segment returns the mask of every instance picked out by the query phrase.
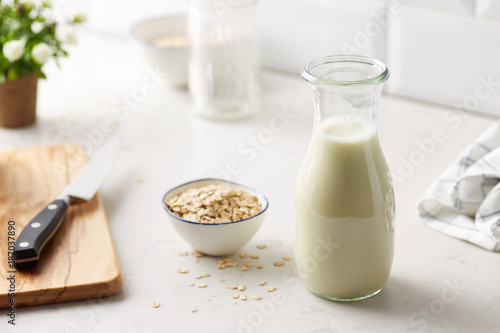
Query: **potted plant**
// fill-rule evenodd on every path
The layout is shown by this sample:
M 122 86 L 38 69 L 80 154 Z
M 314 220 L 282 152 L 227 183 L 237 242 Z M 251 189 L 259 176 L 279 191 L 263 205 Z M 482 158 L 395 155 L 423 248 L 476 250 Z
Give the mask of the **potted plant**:
M 21 127 L 33 123 L 36 118 L 36 95 L 38 78 L 46 78 L 42 69 L 45 63 L 51 58 L 56 59 L 68 55 L 67 51 L 63 49 L 63 43 L 74 43 L 76 40 L 72 31 L 72 25 L 83 22 L 85 18 L 80 14 L 74 15 L 65 25 L 61 25 L 52 19 L 51 4 L 49 0 L 41 0 L 37 2 L 30 0 L 12 0 L 7 2 L 0 0 L 0 127 Z

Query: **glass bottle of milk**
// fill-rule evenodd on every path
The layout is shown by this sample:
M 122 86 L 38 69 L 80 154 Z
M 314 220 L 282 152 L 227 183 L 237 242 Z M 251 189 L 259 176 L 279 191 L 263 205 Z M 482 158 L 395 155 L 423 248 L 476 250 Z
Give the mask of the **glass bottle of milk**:
M 314 105 L 315 117 L 313 137 L 299 175 L 295 195 L 295 255 L 299 273 L 308 290 L 319 297 L 336 301 L 353 301 L 368 298 L 379 293 L 388 279 L 392 265 L 394 248 L 394 220 L 395 204 L 391 176 L 378 139 L 376 123 L 377 103 L 383 84 L 389 78 L 389 71 L 385 64 L 369 57 L 348 55 L 337 55 L 316 59 L 303 68 L 302 75 L 309 85 Z

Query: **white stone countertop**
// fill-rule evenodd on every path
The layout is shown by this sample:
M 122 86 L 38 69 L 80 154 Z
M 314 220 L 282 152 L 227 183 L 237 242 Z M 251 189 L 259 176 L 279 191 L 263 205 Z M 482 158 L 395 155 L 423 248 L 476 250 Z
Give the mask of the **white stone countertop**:
M 34 126 L 15 130 L 0 129 L 0 149 L 10 149 L 33 145 L 89 141 L 85 133 L 108 136 L 99 131 L 99 123 L 108 118 L 113 120 L 125 146 L 114 168 L 100 190 L 124 277 L 124 286 L 117 294 L 106 299 L 79 301 L 17 309 L 16 327 L 9 326 L 3 309 L 0 324 L 1 332 L 338 332 L 500 332 L 500 255 L 439 233 L 423 225 L 417 216 L 416 203 L 431 183 L 465 146 L 491 124 L 495 119 L 474 115 L 452 116 L 449 109 L 383 95 L 379 107 L 379 137 L 391 170 L 396 178 L 396 243 L 394 264 L 388 283 L 380 294 L 368 300 L 346 304 L 326 301 L 310 294 L 298 280 L 293 259 L 282 267 L 275 267 L 271 264 L 285 254 L 293 256 L 293 201 L 295 182 L 311 136 L 313 120 L 312 104 L 307 85 L 299 76 L 267 71 L 262 72 L 262 111 L 259 116 L 241 122 L 221 123 L 200 119 L 190 114 L 190 101 L 187 91 L 171 89 L 163 83 L 141 95 L 143 80 L 152 75 L 127 41 L 84 32 L 78 45 L 70 49 L 71 57 L 63 60 L 61 70 L 52 65 L 47 69 L 48 79 L 39 84 L 38 120 Z M 216 268 L 216 259 L 205 257 L 195 263 L 191 257 L 178 256 L 179 251 L 192 249 L 168 224 L 161 203 L 162 196 L 169 188 L 189 180 L 222 174 L 233 159 L 239 163 L 231 179 L 259 190 L 270 199 L 269 212 L 260 230 L 241 251 L 261 256 L 253 263 L 263 265 L 265 269 L 244 271 Z M 263 142 L 251 153 L 239 154 L 239 145 L 251 146 L 249 137 L 256 137 L 272 123 L 283 124 L 270 141 Z M 422 163 L 405 162 L 420 149 L 417 142 L 430 139 L 435 128 L 443 129 L 446 140 L 429 146 Z M 262 300 L 234 301 L 225 286 L 245 284 L 247 297 L 261 294 Z M 189 287 L 195 274 L 208 271 L 207 288 Z M 257 285 L 261 279 L 278 288 L 273 295 Z M 177 274 L 177 267 L 189 268 L 189 274 Z M 258 243 L 267 244 L 267 250 L 256 249 Z M 160 303 L 158 309 L 151 306 L 153 301 Z

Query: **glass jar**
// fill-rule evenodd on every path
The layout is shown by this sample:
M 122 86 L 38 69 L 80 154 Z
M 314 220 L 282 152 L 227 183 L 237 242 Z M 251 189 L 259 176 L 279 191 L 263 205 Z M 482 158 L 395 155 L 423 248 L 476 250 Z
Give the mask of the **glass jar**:
M 313 61 L 303 68 L 302 75 L 309 85 L 314 105 L 315 117 L 313 136 L 298 179 L 295 196 L 295 255 L 299 274 L 309 291 L 318 296 L 329 300 L 348 301 L 365 299 L 380 292 L 387 280 L 392 266 L 394 247 L 394 215 L 395 207 L 393 187 L 390 173 L 379 143 L 376 124 L 376 108 L 383 84 L 389 77 L 389 70 L 381 61 L 362 56 L 338 55 L 321 58 Z
M 197 115 L 218 120 L 230 120 L 243 118 L 255 114 L 258 109 L 259 99 L 257 77 L 259 64 L 258 49 L 257 15 L 256 10 L 257 0 L 190 0 L 188 23 L 188 30 L 191 46 L 189 65 L 189 89 L 194 105 L 194 110 Z

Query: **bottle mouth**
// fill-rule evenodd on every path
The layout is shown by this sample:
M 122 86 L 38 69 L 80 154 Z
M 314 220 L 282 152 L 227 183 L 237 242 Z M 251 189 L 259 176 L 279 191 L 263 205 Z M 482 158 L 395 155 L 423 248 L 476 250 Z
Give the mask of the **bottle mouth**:
M 361 86 L 381 84 L 389 78 L 390 72 L 386 65 L 382 62 L 376 59 L 365 56 L 355 55 L 331 55 L 314 60 L 304 67 L 301 72 L 303 78 L 308 82 L 313 84 L 333 86 Z

